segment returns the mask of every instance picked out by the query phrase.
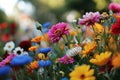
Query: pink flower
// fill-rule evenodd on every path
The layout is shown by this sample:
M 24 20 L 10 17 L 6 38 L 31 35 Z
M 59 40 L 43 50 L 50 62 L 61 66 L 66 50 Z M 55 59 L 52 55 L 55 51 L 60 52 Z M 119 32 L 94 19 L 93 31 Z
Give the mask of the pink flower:
M 1 63 L 0 61 L 0 67 L 4 66 L 11 61 L 11 59 L 15 56 L 12 52 L 10 55 L 5 58 Z
M 59 23 L 55 24 L 57 25 L 53 25 L 51 29 L 49 30 L 48 35 L 50 39 L 53 43 L 56 43 L 61 39 L 62 35 L 65 35 L 69 33 L 69 31 L 68 24 L 63 22 Z
M 120 5 L 116 3 L 112 2 L 114 3 L 110 3 L 108 8 L 114 12 L 120 12 Z
M 74 62 L 74 58 L 66 56 L 65 54 L 64 56 L 59 59 L 59 62 L 65 64 L 69 64 Z
M 79 20 L 78 24 L 81 25 L 86 25 L 87 26 L 94 25 L 95 22 L 99 22 L 99 20 L 101 16 L 99 12 L 94 12 L 96 13 L 90 12 L 89 13 L 87 12 L 84 16 L 83 14 L 83 19 L 79 18 Z

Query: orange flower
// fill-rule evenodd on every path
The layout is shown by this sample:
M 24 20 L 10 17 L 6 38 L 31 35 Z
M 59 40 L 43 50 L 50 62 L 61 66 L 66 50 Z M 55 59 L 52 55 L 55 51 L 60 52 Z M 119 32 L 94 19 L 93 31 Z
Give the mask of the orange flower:
M 120 55 L 119 53 L 116 57 L 115 54 L 112 59 L 112 64 L 114 69 L 120 67 Z
M 38 36 L 34 38 L 30 41 L 35 42 L 40 42 L 42 40 L 42 36 Z
M 33 69 L 37 69 L 38 67 L 38 61 L 34 61 L 30 63 L 29 68 Z
M 37 46 L 31 46 L 29 49 L 29 51 L 37 51 L 35 50 L 39 47 Z
M 69 32 L 70 36 L 76 36 L 76 34 L 75 30 L 72 30 L 72 28 Z
M 95 58 L 90 59 L 90 62 L 96 65 L 101 66 L 105 65 L 109 60 L 112 53 L 111 52 L 107 52 L 107 51 L 103 53 L 100 53 L 100 56 L 99 54 L 95 54 L 94 58 L 95 56 Z
M 97 46 L 96 42 L 94 40 L 92 43 L 88 42 L 83 48 L 82 52 L 81 53 L 83 56 L 84 57 L 92 52 Z

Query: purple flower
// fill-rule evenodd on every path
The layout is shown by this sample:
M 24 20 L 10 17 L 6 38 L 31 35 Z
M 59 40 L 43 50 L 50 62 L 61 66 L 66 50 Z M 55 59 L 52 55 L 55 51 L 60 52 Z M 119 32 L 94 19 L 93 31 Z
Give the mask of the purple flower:
M 87 26 L 94 25 L 95 22 L 99 22 L 99 20 L 101 16 L 99 12 L 94 12 L 96 13 L 90 12 L 89 13 L 87 12 L 84 16 L 83 14 L 83 19 L 78 18 L 80 19 L 79 20 L 78 24 L 81 25 L 86 25 Z
M 53 43 L 56 43 L 61 39 L 62 35 L 65 35 L 69 33 L 69 31 L 68 24 L 63 22 L 62 22 L 60 23 L 59 23 L 55 25 L 54 24 L 50 30 L 49 29 L 48 35 L 50 39 Z
M 65 54 L 64 56 L 59 59 L 59 62 L 65 64 L 69 64 L 74 62 L 74 58 L 66 56 Z
M 110 3 L 108 8 L 114 12 L 118 12 L 116 13 L 120 12 L 120 5 L 116 3 L 112 2 L 114 3 Z
M 12 60 L 12 58 L 15 56 L 12 52 L 10 55 L 5 58 L 1 63 L 0 61 L 0 67 L 4 66 Z

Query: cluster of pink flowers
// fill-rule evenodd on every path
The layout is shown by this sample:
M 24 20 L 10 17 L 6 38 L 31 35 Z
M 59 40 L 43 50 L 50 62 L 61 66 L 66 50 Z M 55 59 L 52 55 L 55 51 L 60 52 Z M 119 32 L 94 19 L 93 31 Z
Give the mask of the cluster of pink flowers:
M 69 32 L 68 24 L 63 22 L 59 23 L 55 24 L 57 25 L 53 25 L 51 29 L 49 30 L 48 35 L 50 39 L 53 43 L 57 43 L 61 38 L 63 35 L 67 35 Z
M 11 61 L 11 60 L 15 55 L 12 53 L 3 60 L 2 61 L 1 63 L 0 61 L 0 67 L 4 66 Z
M 65 64 L 69 64 L 74 62 L 74 58 L 66 56 L 65 54 L 64 56 L 59 59 L 59 62 Z
M 111 3 L 108 8 L 114 12 L 119 13 L 120 13 L 120 4 L 115 3 Z
M 90 12 L 89 13 L 87 12 L 84 16 L 83 14 L 83 19 L 79 18 L 79 20 L 78 24 L 81 25 L 86 25 L 87 26 L 94 25 L 95 22 L 99 22 L 99 20 L 101 16 L 99 12 L 94 12 L 96 13 Z

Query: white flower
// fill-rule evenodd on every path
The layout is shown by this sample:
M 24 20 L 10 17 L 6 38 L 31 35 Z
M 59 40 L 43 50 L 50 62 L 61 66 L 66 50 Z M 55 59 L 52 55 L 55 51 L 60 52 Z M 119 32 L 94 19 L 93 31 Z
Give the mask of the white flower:
M 66 54 L 69 58 L 70 57 L 74 56 L 80 53 L 82 49 L 81 47 L 75 47 L 71 49 L 66 52 Z
M 40 75 L 44 73 L 44 68 L 42 67 L 41 66 L 38 70 L 38 71 Z
M 20 55 L 18 56 L 23 55 L 23 49 L 19 47 L 16 47 L 14 51 L 13 51 L 15 55 Z
M 12 41 L 8 42 L 7 42 L 4 47 L 4 51 L 6 51 L 11 52 L 15 46 L 14 42 Z

